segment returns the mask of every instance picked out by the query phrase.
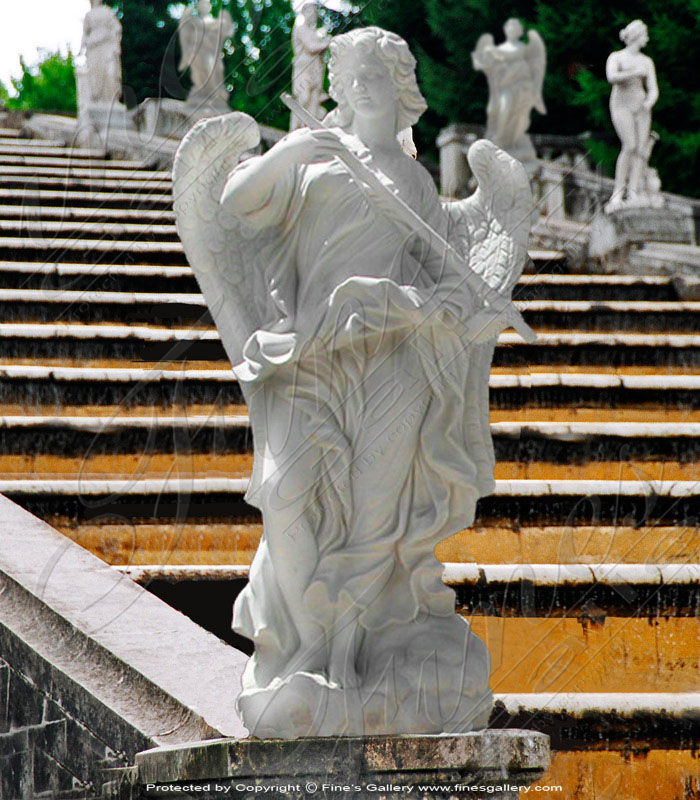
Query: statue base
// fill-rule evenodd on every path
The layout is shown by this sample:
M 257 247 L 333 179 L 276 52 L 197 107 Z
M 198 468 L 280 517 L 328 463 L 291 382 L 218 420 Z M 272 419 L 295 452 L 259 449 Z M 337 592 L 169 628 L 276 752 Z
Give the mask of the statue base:
M 79 109 L 77 138 L 79 143 L 83 146 L 109 149 L 110 133 L 119 134 L 126 132 L 136 132 L 136 127 L 132 115 L 122 103 L 116 101 L 112 103 L 92 103 Z
M 147 98 L 139 107 L 137 114 L 139 128 L 144 134 L 160 136 L 166 138 L 181 139 L 194 124 L 201 119 L 217 116 L 231 112 L 229 105 L 218 98 L 204 98 L 200 100 L 196 97 L 191 97 L 184 101 L 166 98 Z
M 221 739 L 151 749 L 137 754 L 137 781 L 141 797 L 163 796 L 164 792 L 207 800 L 224 797 L 246 798 L 269 796 L 300 800 L 331 798 L 335 800 L 397 800 L 408 796 L 417 800 L 462 796 L 516 800 L 521 790 L 543 776 L 550 762 L 549 736 L 536 731 L 500 729 L 458 734 L 341 738 L 312 738 L 295 740 Z
M 592 219 L 588 254 L 590 258 L 598 259 L 615 268 L 624 268 L 629 260 L 630 250 L 650 242 L 689 244 L 694 242 L 694 222 L 690 207 L 685 214 L 682 209 L 665 207 L 642 207 L 634 205 L 624 205 L 608 213 L 599 213 Z

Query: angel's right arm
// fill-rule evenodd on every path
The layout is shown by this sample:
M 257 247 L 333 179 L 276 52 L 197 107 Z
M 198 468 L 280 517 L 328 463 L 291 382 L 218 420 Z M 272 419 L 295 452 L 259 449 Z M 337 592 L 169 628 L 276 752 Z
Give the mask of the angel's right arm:
M 270 157 L 271 150 L 267 154 L 251 158 L 241 164 L 230 173 L 223 190 L 220 202 L 226 209 L 237 216 L 244 217 L 265 205 L 272 193 L 281 175 L 281 169 L 277 159 Z

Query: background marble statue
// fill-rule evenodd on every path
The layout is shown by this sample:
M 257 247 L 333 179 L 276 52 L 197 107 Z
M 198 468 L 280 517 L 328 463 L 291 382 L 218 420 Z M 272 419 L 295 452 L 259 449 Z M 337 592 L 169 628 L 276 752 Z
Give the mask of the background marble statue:
M 521 41 L 524 34 L 523 26 L 517 18 L 510 18 L 504 25 L 505 42 L 496 46 L 490 33 L 480 37 L 472 54 L 473 67 L 486 73 L 489 90 L 487 116 L 486 137 L 508 153 L 523 162 L 533 162 L 537 157 L 527 133 L 530 125 L 530 116 L 533 108 L 542 114 L 546 114 L 542 91 L 546 67 L 546 51 L 544 43 L 537 32 L 531 29 L 528 33 L 528 44 Z
M 211 14 L 211 3 L 207 0 L 200 0 L 197 4 L 198 15 L 194 15 L 191 8 L 187 8 L 180 19 L 178 30 L 182 54 L 179 70 L 183 70 L 189 68 L 192 84 L 187 100 L 189 104 L 217 108 L 221 111 L 227 110 L 229 94 L 225 84 L 223 48 L 225 42 L 233 33 L 235 28 L 230 13 L 223 8 L 216 19 Z
M 293 131 L 266 153 L 239 162 L 240 155 L 255 148 L 261 135 L 256 122 L 242 112 L 200 121 L 182 141 L 172 173 L 178 231 L 243 390 L 251 417 L 256 455 L 247 500 L 263 511 L 264 533 L 250 571 L 250 581 L 235 603 L 234 628 L 256 644 L 246 670 L 238 706 L 250 734 L 266 737 L 458 732 L 485 726 L 491 710 L 488 652 L 464 619 L 455 614 L 455 593 L 443 584 L 434 546 L 473 521 L 477 499 L 493 490 L 494 458 L 489 425 L 488 375 L 497 336 L 510 323 L 501 312 L 526 260 L 532 200 L 524 167 L 487 141 L 476 142 L 468 156 L 480 186 L 466 201 L 442 204 L 428 172 L 402 148 L 396 134 L 416 123 L 426 106 L 415 79 L 415 61 L 402 38 L 378 28 L 361 28 L 333 39 L 329 69 L 331 97 L 337 101 L 336 127 Z
M 86 57 L 88 76 L 89 102 L 98 105 L 110 105 L 119 101 L 122 92 L 121 49 L 122 27 L 113 9 L 102 4 L 102 0 L 91 0 L 91 9 L 84 18 L 82 42 L 79 53 L 85 53 Z
M 322 29 L 317 29 L 318 15 L 316 2 L 305 2 L 302 6 L 293 26 L 292 37 L 293 54 L 292 91 L 295 98 L 316 118 L 321 118 L 324 114 L 321 103 L 329 97 L 324 91 L 324 77 L 325 71 L 324 54 L 331 42 L 331 37 Z M 292 114 L 290 124 L 290 131 L 303 127 L 303 123 Z
M 606 76 L 612 87 L 610 102 L 611 118 L 621 142 L 621 151 L 617 161 L 613 194 L 605 209 L 608 213 L 623 207 L 657 207 L 663 204 L 658 174 L 647 165 L 658 136 L 651 132 L 651 113 L 659 94 L 654 64 L 651 58 L 640 52 L 648 42 L 647 26 L 640 20 L 634 20 L 620 32 L 620 38 L 626 46 L 623 50 L 613 52 L 609 57 L 606 66 Z

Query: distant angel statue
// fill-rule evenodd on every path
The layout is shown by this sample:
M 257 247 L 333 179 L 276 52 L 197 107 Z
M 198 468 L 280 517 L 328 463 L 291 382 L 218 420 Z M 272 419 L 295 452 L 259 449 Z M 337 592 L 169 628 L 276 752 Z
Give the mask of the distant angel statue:
M 488 376 L 496 338 L 504 327 L 526 328 L 509 300 L 525 262 L 532 200 L 524 167 L 487 141 L 476 142 L 468 156 L 480 187 L 469 200 L 443 204 L 427 171 L 405 152 L 396 135 L 415 124 L 426 107 L 415 78 L 415 61 L 402 38 L 374 26 L 335 36 L 330 47 L 330 96 L 338 103 L 333 127 L 306 127 L 290 133 L 263 155 L 239 159 L 257 146 L 261 134 L 253 118 L 238 112 L 199 122 L 183 140 L 174 165 L 175 208 L 179 233 L 248 404 L 254 440 L 254 466 L 246 500 L 262 510 L 264 531 L 246 586 L 235 602 L 234 629 L 255 643 L 238 702 L 244 724 L 258 738 L 469 731 L 486 725 L 492 706 L 488 653 L 465 619 L 455 613 L 455 593 L 444 584 L 434 546 L 472 523 L 478 498 L 493 491 L 494 457 L 489 426 Z
M 486 73 L 489 92 L 486 137 L 508 153 L 525 163 L 535 161 L 536 154 L 527 132 L 530 125 L 530 116 L 533 108 L 542 114 L 547 114 L 542 94 L 546 65 L 546 48 L 538 32 L 532 29 L 528 33 L 528 44 L 523 43 L 524 28 L 518 18 L 510 18 L 504 25 L 505 42 L 496 46 L 492 34 L 482 34 L 472 54 L 473 67 Z
M 325 71 L 324 54 L 330 45 L 331 37 L 322 29 L 317 29 L 318 11 L 317 2 L 304 2 L 295 21 L 292 32 L 293 61 L 292 68 L 292 89 L 294 95 L 301 105 L 316 117 L 321 117 L 323 112 L 321 103 L 328 99 L 328 95 L 324 93 L 324 79 Z M 304 125 L 293 113 L 290 122 L 290 130 L 294 130 Z
M 621 151 L 617 161 L 613 194 L 605 209 L 607 213 L 626 207 L 657 207 L 663 204 L 658 175 L 648 164 L 653 147 L 659 136 L 651 131 L 652 108 L 658 100 L 659 92 L 654 63 L 651 58 L 640 51 L 649 41 L 647 26 L 640 20 L 633 20 L 620 33 L 620 38 L 625 45 L 624 49 L 614 52 L 609 56 L 606 66 L 606 76 L 612 87 L 610 102 L 611 119 L 621 142 Z
M 197 7 L 198 15 L 194 15 L 191 8 L 187 8 L 182 15 L 178 27 L 179 38 L 182 53 L 179 69 L 184 70 L 189 68 L 192 81 L 192 86 L 187 99 L 189 103 L 196 104 L 203 108 L 210 107 L 218 108 L 223 111 L 228 108 L 228 91 L 225 84 L 223 50 L 224 43 L 234 32 L 235 26 L 228 10 L 222 9 L 216 19 L 211 14 L 211 4 L 209 0 L 198 0 Z

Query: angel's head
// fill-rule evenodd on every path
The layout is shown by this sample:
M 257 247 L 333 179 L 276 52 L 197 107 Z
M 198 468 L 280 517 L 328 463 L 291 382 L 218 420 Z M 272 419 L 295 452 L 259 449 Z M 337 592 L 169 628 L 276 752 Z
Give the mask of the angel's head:
M 315 26 L 318 19 L 318 9 L 316 1 L 312 2 L 304 2 L 300 9 L 300 14 L 308 24 Z
M 211 12 L 212 8 L 210 0 L 198 0 L 197 5 L 197 9 L 199 16 L 203 17 L 208 16 Z
M 330 46 L 329 78 L 330 82 L 329 95 L 339 104 L 332 114 L 333 124 L 348 128 L 357 112 L 368 116 L 384 114 L 393 105 L 396 109 L 396 133 L 416 123 L 427 106 L 417 84 L 415 72 L 416 62 L 405 41 L 397 35 L 373 26 L 354 30 L 347 33 L 334 37 Z
M 643 21 L 636 19 L 628 24 L 626 27 L 621 30 L 619 35 L 622 42 L 627 46 L 638 44 L 641 48 L 645 46 L 649 40 L 647 27 Z
M 509 18 L 505 23 L 503 29 L 506 40 L 510 42 L 514 42 L 520 40 L 524 34 L 524 27 L 518 18 Z

